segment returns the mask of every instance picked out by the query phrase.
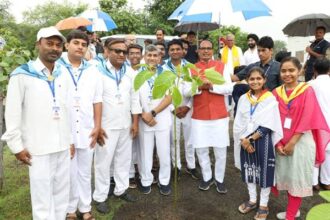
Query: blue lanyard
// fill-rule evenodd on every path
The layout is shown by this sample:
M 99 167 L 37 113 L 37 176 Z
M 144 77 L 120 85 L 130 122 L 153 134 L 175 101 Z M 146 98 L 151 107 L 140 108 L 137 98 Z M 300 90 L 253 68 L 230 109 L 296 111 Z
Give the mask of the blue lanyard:
M 259 103 L 257 103 L 254 107 L 251 103 L 250 108 L 250 118 L 251 118 L 255 111 Z
M 119 85 L 126 71 L 126 66 L 124 63 L 121 67 L 118 75 L 118 72 L 115 73 L 117 74 L 113 74 L 108 68 L 107 69 L 106 62 L 101 62 L 98 66 L 99 69 L 103 74 L 116 81 L 117 86 L 117 90 L 119 90 Z
M 55 79 L 51 81 L 47 80 L 46 82 L 47 82 L 52 94 L 54 104 L 56 107 L 56 103 L 55 88 Z M 46 76 L 47 76 L 43 71 L 41 72 Z
M 150 93 L 151 92 L 154 86 L 154 80 L 152 76 L 148 81 L 147 81 L 150 89 Z
M 71 73 L 71 68 L 67 67 L 67 68 L 69 72 L 73 82 L 75 86 L 77 92 L 78 83 L 80 79 L 84 69 L 81 70 L 79 75 L 77 81 L 75 79 L 72 72 Z
M 174 66 L 171 61 L 171 59 L 168 59 L 166 64 L 171 71 L 176 74 L 177 74 L 176 71 L 175 67 Z M 181 62 L 181 66 L 184 66 L 186 64 L 186 60 L 184 59 L 182 59 Z

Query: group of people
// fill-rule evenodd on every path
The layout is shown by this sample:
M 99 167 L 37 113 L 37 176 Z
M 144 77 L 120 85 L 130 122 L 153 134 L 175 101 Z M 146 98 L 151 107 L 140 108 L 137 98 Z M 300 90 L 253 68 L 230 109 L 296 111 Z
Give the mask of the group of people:
M 297 81 L 302 66 L 295 57 L 286 57 L 280 63 L 272 59 L 273 40 L 266 36 L 259 39 L 254 33 L 248 36 L 250 50 L 257 46 L 258 61 L 252 59 L 253 50 L 245 58 L 253 62 L 234 74 L 235 68 L 242 65 L 239 49 L 233 45 L 223 48 L 221 61 L 213 58 L 214 44 L 208 39 L 201 40 L 195 49 L 190 41 L 175 39 L 167 43 L 159 41 L 144 48 L 126 39 L 107 39 L 103 46 L 104 53 L 88 61 L 84 58 L 91 42 L 86 33 L 80 30 L 73 30 L 65 37 L 53 27 L 39 29 L 36 44 L 39 53 L 37 59 L 22 65 L 11 73 L 8 88 L 5 117 L 7 130 L 2 137 L 18 160 L 29 166 L 30 187 L 33 219 L 94 219 L 90 208 L 94 199 L 97 211 L 107 214 L 110 210 L 108 200 L 111 193 L 125 201 L 134 202 L 138 199 L 127 189 L 135 186 L 134 179 L 143 194 L 150 194 L 153 183 L 157 182 L 160 194 L 166 196 L 171 194 L 171 174 L 175 168 L 180 175 L 182 169 L 180 144 L 174 140 L 174 131 L 183 136 L 186 165 L 186 171 L 193 179 L 200 179 L 199 190 L 206 191 L 215 183 L 217 192 L 226 194 L 225 175 L 227 148 L 230 144 L 229 125 L 229 96 L 236 98 L 236 111 L 233 130 L 234 138 L 235 166 L 241 170 L 242 180 L 246 182 L 250 198 L 237 207 L 242 214 L 258 208 L 254 219 L 266 219 L 269 212 L 268 203 L 271 187 L 288 192 L 288 204 L 286 212 L 277 214 L 278 219 L 293 219 L 298 213 L 302 197 L 312 196 L 313 172 L 318 174 L 319 170 L 314 170 L 314 166 L 321 166 L 321 182 L 330 185 L 329 176 L 330 153 L 325 149 L 330 139 L 330 119 L 328 90 L 330 61 L 324 58 L 315 60 L 314 71 L 317 77 L 310 84 Z M 190 62 L 184 59 L 190 47 L 197 55 L 193 63 L 200 70 L 190 69 L 191 76 L 198 76 L 203 83 L 195 92 L 191 83 L 178 78 L 178 84 L 183 97 L 181 105 L 174 109 L 170 94 L 153 100 L 152 92 L 156 78 L 166 70 L 176 74 L 179 67 L 183 67 Z M 134 76 L 150 67 L 155 70 L 155 74 L 142 85 L 138 91 L 134 89 Z M 212 68 L 225 78 L 225 84 L 217 85 L 207 80 L 204 71 Z M 155 147 L 159 165 L 158 178 L 152 174 Z M 215 158 L 214 172 L 212 172 L 209 150 L 212 146 Z M 261 187 L 259 207 L 257 203 L 257 184 Z M 243 85 L 249 88 L 235 93 L 235 89 Z M 196 155 L 202 174 L 196 170 Z M 94 190 L 92 190 L 92 167 L 94 171 Z M 233 39 L 233 35 L 227 35 L 227 42 Z M 176 116 L 176 125 L 171 124 Z M 148 65 L 138 66 L 143 62 Z

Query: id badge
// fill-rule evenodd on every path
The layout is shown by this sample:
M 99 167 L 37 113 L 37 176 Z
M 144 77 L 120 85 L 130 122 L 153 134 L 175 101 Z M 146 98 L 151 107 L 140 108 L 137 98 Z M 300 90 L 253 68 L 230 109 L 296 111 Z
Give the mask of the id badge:
M 254 127 L 254 123 L 253 122 L 249 122 L 247 126 L 247 130 L 249 134 L 250 133 L 254 132 L 253 127 Z
M 286 117 L 284 123 L 284 128 L 289 129 L 291 128 L 292 120 L 291 118 Z
M 55 106 L 52 108 L 53 114 L 53 119 L 55 120 L 59 120 L 60 118 L 59 111 L 60 113 L 60 107 L 59 106 Z
M 117 104 L 123 104 L 122 100 L 121 99 L 121 95 L 122 94 L 118 93 L 114 96 L 117 98 Z
M 79 96 L 75 96 L 74 98 L 74 102 L 73 106 L 76 108 L 80 108 L 80 101 L 81 97 Z

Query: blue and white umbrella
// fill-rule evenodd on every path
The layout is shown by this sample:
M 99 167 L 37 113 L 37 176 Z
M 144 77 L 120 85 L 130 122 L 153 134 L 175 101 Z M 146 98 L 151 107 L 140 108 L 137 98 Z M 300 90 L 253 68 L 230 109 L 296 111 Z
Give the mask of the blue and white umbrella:
M 113 20 L 110 15 L 102 11 L 93 9 L 95 10 L 87 10 L 77 16 L 79 17 L 83 17 L 88 19 L 93 22 L 93 24 L 86 27 L 88 31 L 109 31 L 117 28 L 117 26 Z
M 172 13 L 168 20 L 178 20 L 179 22 L 175 29 L 179 31 L 185 31 L 189 30 L 198 31 L 204 31 L 213 30 L 219 27 L 220 24 L 225 11 L 226 10 L 224 6 L 227 0 L 186 0 Z M 271 11 L 261 0 L 230 0 L 233 12 L 241 11 L 245 19 L 246 20 L 261 16 L 269 16 Z

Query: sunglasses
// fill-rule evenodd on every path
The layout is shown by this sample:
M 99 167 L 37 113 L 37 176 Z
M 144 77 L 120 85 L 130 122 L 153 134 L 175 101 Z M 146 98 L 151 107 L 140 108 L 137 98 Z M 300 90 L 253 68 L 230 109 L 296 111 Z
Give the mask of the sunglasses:
M 128 53 L 128 51 L 126 50 L 117 49 L 113 48 L 108 49 L 111 51 L 113 51 L 117 54 L 119 55 L 119 54 L 123 53 L 125 55 L 129 54 Z

